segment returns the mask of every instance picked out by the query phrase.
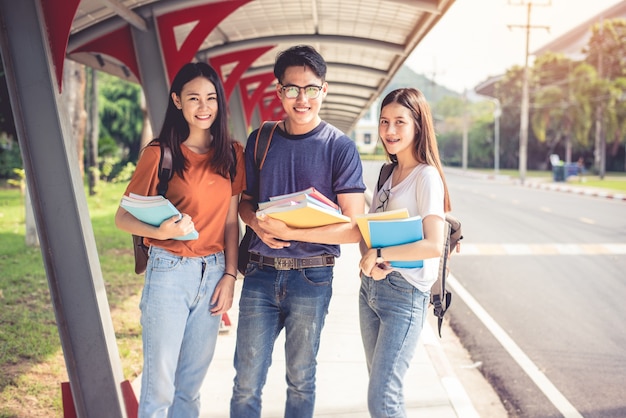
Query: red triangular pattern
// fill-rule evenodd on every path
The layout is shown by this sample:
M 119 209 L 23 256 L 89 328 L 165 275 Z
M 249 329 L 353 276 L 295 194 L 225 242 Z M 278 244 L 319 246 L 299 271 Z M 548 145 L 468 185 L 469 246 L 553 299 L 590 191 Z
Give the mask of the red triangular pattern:
M 117 30 L 106 34 L 105 35 L 83 45 L 70 52 L 70 53 L 83 52 L 101 53 L 115 58 L 126 65 L 128 68 L 137 78 L 141 83 L 141 79 L 138 67 L 130 26 L 127 25 Z
M 209 63 L 218 73 L 223 83 L 227 101 L 228 101 L 233 90 L 237 83 L 240 79 L 242 74 L 249 68 L 254 61 L 266 52 L 272 49 L 275 46 L 265 46 L 262 47 L 238 51 L 210 58 Z M 229 75 L 227 79 L 225 79 L 222 69 L 225 65 L 229 64 L 238 62 Z
M 162 48 L 163 57 L 170 82 L 179 69 L 188 62 L 192 61 L 201 44 L 220 22 L 231 13 L 251 0 L 228 0 L 226 1 L 179 10 L 158 17 L 157 22 Z M 191 31 L 182 44 L 180 50 L 177 48 L 174 30 L 176 26 L 196 21 L 199 22 Z
M 247 78 L 242 78 L 240 81 L 240 86 L 242 101 L 247 124 L 249 124 L 254 107 L 258 104 L 265 93 L 266 88 L 275 80 L 274 73 L 265 73 Z M 252 87 L 252 85 L 258 83 L 258 86 L 253 90 L 251 94 L 247 93 Z
M 260 108 L 260 113 L 263 120 L 277 120 L 281 119 L 284 112 L 281 101 L 276 92 L 272 92 L 271 94 L 266 94 L 262 99 L 259 104 Z
M 53 0 L 42 0 L 41 4 L 45 21 L 52 58 L 57 80 L 59 92 L 62 91 L 63 70 L 65 55 L 72 23 L 78 7 L 80 0 L 66 0 L 61 2 Z

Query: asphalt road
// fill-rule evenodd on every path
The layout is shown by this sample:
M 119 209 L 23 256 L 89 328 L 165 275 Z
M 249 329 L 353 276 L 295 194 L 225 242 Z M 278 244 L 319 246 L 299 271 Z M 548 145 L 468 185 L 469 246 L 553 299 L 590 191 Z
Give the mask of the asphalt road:
M 511 417 L 572 417 L 599 418 L 626 417 L 626 331 L 621 322 L 626 316 L 626 222 L 626 202 L 519 186 L 508 179 L 488 179 L 465 176 L 458 172 L 447 172 L 454 213 L 461 219 L 465 236 L 461 254 L 453 256 L 451 269 L 458 287 L 449 316 L 451 325 L 474 360 L 500 396 Z M 372 188 L 375 183 L 380 163 L 364 162 L 365 182 Z
M 448 178 L 453 201 L 453 212 L 462 220 L 465 236 L 463 253 L 452 261 L 452 271 L 458 281 L 487 313 L 521 353 L 506 351 L 476 317 L 472 305 L 467 305 L 458 297 L 450 316 L 452 325 L 475 361 L 482 361 L 482 370 L 500 395 L 512 416 L 527 417 L 579 416 L 604 418 L 626 416 L 626 331 L 621 322 L 626 316 L 626 305 L 622 302 L 626 294 L 626 202 L 518 186 L 507 180 L 485 180 L 450 174 Z M 527 360 L 531 363 L 524 372 L 520 364 Z

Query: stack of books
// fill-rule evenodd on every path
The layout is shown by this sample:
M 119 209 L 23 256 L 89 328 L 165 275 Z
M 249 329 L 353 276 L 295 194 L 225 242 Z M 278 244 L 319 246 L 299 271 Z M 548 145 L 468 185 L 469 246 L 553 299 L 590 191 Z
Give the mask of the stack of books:
M 302 228 L 309 228 L 339 223 L 350 222 L 350 218 L 342 214 L 339 206 L 313 187 L 294 193 L 270 197 L 269 201 L 259 203 L 259 209 L 257 212 L 257 216 L 267 215 L 273 218 L 281 220 L 291 227 Z
M 162 196 L 144 196 L 131 193 L 127 196 L 123 196 L 119 205 L 130 213 L 136 218 L 143 222 L 154 226 L 158 226 L 164 221 L 174 216 L 182 217 L 182 215 L 174 205 L 169 200 Z M 178 240 L 193 240 L 198 239 L 199 235 L 196 230 L 184 236 L 172 238 Z
M 356 217 L 357 224 L 368 248 L 381 248 L 415 242 L 423 239 L 423 235 L 422 220 L 420 216 L 409 217 L 409 211 L 405 208 L 391 211 L 364 214 Z M 392 267 L 411 268 L 423 267 L 423 260 L 405 261 L 399 261 L 389 260 Z

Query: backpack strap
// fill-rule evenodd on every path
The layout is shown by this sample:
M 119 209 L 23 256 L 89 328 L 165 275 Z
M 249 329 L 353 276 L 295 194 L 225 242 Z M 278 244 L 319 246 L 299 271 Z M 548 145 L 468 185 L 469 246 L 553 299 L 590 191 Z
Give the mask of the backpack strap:
M 161 155 L 159 163 L 159 182 L 157 186 L 157 193 L 162 196 L 165 197 L 168 187 L 168 183 L 172 176 L 172 156 L 171 149 L 167 146 L 161 143 Z
M 393 162 L 391 163 L 385 163 L 381 168 L 377 184 L 377 188 L 376 191 L 378 192 L 382 187 L 382 186 L 391 175 L 397 163 Z
M 231 148 L 233 159 L 233 164 L 230 168 L 229 172 L 231 183 L 234 181 L 237 173 L 237 156 L 234 144 L 230 146 L 232 147 Z
M 431 288 L 430 302 L 433 306 L 433 313 L 438 319 L 438 332 L 441 339 L 441 329 L 444 315 L 451 303 L 452 294 L 446 290 L 446 279 L 448 272 L 447 262 L 450 254 L 450 240 L 451 228 L 450 224 L 446 219 L 444 223 L 444 243 L 442 253 L 440 257 L 439 268 L 437 279 Z
M 261 170 L 265 160 L 271 141 L 273 134 L 275 130 L 279 123 L 275 121 L 265 121 L 259 129 L 257 133 L 256 141 L 254 150 L 255 154 L 255 161 L 258 172 Z
M 260 172 L 264 164 L 270 145 L 273 134 L 279 123 L 275 121 L 265 121 L 258 130 L 254 149 L 255 163 L 257 178 L 257 193 L 260 193 Z M 254 199 L 258 199 L 257 195 Z

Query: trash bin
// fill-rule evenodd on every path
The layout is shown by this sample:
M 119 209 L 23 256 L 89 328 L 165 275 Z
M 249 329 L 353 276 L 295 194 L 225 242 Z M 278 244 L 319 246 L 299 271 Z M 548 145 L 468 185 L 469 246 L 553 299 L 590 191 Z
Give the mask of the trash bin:
M 553 170 L 553 181 L 556 182 L 564 182 L 565 180 L 565 167 L 562 163 L 558 165 L 553 165 L 552 172 Z

